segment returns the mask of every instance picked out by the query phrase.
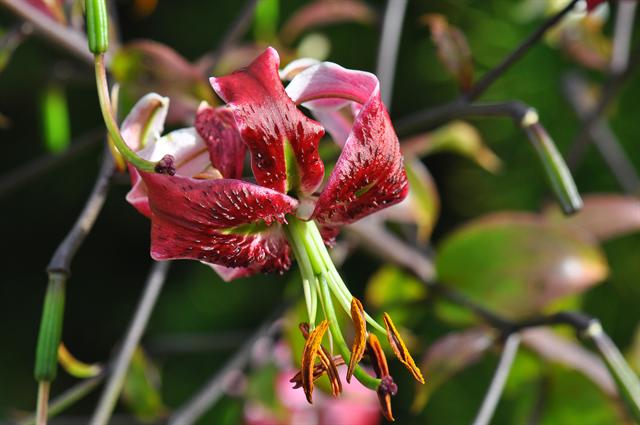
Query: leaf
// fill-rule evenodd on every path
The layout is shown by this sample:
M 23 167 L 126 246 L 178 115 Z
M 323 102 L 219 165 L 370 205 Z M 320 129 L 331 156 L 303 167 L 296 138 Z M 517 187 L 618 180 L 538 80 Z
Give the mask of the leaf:
M 579 371 L 587 377 L 605 393 L 611 396 L 617 396 L 615 384 L 605 365 L 600 358 L 569 339 L 561 336 L 549 329 L 530 329 L 522 332 L 522 340 L 523 344 L 545 359 L 572 369 Z
M 400 312 L 405 312 L 406 317 L 406 310 L 402 306 L 405 304 L 413 303 L 426 297 L 427 291 L 425 285 L 401 269 L 391 264 L 387 264 L 379 269 L 371 278 L 368 283 L 365 294 L 367 305 L 379 310 L 391 310 L 397 307 Z M 399 317 L 395 311 L 394 314 L 395 318 Z
M 275 39 L 276 35 L 279 17 L 279 8 L 280 10 L 279 0 L 259 0 L 254 15 L 254 35 L 256 39 L 261 42 L 270 43 Z
M 571 226 L 584 231 L 592 235 L 600 241 L 604 241 L 640 231 L 640 200 L 636 197 L 613 194 L 600 194 L 584 196 L 584 205 L 581 211 L 569 217 L 565 216 L 556 208 L 552 206 L 546 209 L 545 214 L 551 219 L 562 225 Z
M 489 172 L 495 173 L 499 171 L 501 167 L 501 161 L 485 144 L 479 132 L 471 125 L 462 121 L 454 121 L 432 132 L 422 134 L 402 141 L 402 150 L 405 155 L 414 155 L 421 157 L 442 152 L 447 152 L 456 154 L 467 157 Z
M 410 189 L 408 198 L 409 207 L 415 218 L 415 222 L 418 226 L 418 239 L 423 242 L 427 241 L 431 235 L 437 221 L 440 209 L 440 200 L 436 185 L 429 171 L 419 159 L 410 157 L 405 157 L 405 167 Z
M 462 332 L 450 333 L 440 338 L 429 347 L 421 363 L 421 369 L 430 377 L 427 385 L 419 386 L 412 409 L 414 412 L 421 411 L 437 388 L 461 371 L 480 360 L 492 345 L 495 338 L 488 330 L 480 328 L 472 328 Z
M 377 19 L 377 15 L 371 7 L 361 1 L 355 0 L 317 0 L 298 9 L 286 22 L 283 26 L 280 33 L 280 37 L 283 43 L 288 44 L 292 43 L 304 32 L 310 29 L 332 24 L 346 22 L 356 22 L 364 24 L 373 24 Z
M 163 403 L 159 389 L 160 382 L 160 375 L 158 369 L 148 358 L 142 349 L 138 347 L 135 352 L 130 365 L 125 381 L 122 393 L 123 400 L 128 407 L 137 418 L 143 422 L 154 422 L 167 415 L 167 410 Z
M 430 28 L 432 39 L 437 49 L 438 56 L 441 62 L 456 80 L 459 86 L 463 91 L 467 91 L 472 87 L 474 80 L 474 70 L 471 52 L 464 33 L 457 27 L 450 25 L 445 16 L 438 14 L 426 14 L 421 17 L 421 22 Z
M 472 222 L 450 235 L 441 246 L 435 262 L 439 281 L 458 289 L 480 304 L 508 318 L 520 318 L 539 312 L 551 302 L 568 296 L 582 293 L 605 278 L 607 274 L 607 262 L 598 246 L 590 239 L 572 229 L 556 226 L 534 215 L 525 213 L 493 214 Z
M 43 94 L 41 100 L 41 112 L 43 136 L 46 148 L 49 152 L 58 153 L 65 151 L 69 147 L 70 141 L 70 123 L 67 102 L 65 93 L 62 87 L 55 85 L 49 85 Z

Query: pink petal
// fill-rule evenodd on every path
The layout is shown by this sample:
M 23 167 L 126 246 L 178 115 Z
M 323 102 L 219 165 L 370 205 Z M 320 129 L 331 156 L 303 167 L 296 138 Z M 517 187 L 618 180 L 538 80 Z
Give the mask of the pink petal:
M 250 276 L 259 272 L 259 270 L 249 267 L 236 267 L 236 268 L 207 263 L 203 263 L 210 266 L 225 282 L 229 282 L 236 279 Z
M 317 202 L 313 216 L 322 224 L 329 226 L 348 224 L 379 210 L 399 202 L 407 196 L 408 185 L 398 140 L 385 107 L 380 98 L 379 84 L 375 75 L 365 72 L 348 70 L 332 63 L 322 63 L 306 70 L 296 76 L 287 88 L 287 92 L 294 102 L 302 104 L 312 110 L 323 112 L 331 112 L 352 102 L 363 105 L 358 112 L 353 126 L 337 162 L 335 168 Z
M 198 133 L 206 143 L 208 147 L 211 164 L 218 169 L 224 178 L 238 179 L 242 177 L 246 147 L 237 129 L 233 115 L 229 109 L 223 107 L 214 109 L 208 106 L 199 108 L 195 121 L 195 127 Z
M 210 165 L 210 161 L 207 146 L 192 127 L 174 131 L 157 140 L 151 141 L 138 153 L 142 158 L 153 161 L 158 161 L 168 154 L 174 156 L 177 174 L 183 176 L 190 177 L 202 172 Z M 129 170 L 132 182 L 132 188 L 126 196 L 126 200 L 145 216 L 150 217 L 151 213 L 148 203 L 148 192 L 145 183 L 141 180 L 138 171 L 130 165 Z
M 159 138 L 164 128 L 165 121 L 169 107 L 169 99 L 161 96 L 155 93 L 149 93 L 140 99 L 131 110 L 121 125 L 121 133 L 126 143 L 132 150 L 137 151 L 156 139 Z
M 178 176 L 169 176 L 152 173 L 140 173 L 147 187 L 152 214 L 151 255 L 155 260 L 182 259 L 194 259 L 227 267 L 248 267 L 259 272 L 280 272 L 288 269 L 291 262 L 286 238 L 280 226 L 285 220 L 285 214 L 293 212 L 298 204 L 296 200 L 282 193 L 239 180 L 223 179 L 200 180 Z M 237 226 L 265 224 L 266 229 L 254 232 Z
M 252 168 L 257 181 L 261 185 L 282 192 L 297 188 L 304 194 L 312 193 L 321 183 L 324 176 L 324 166 L 318 154 L 318 143 L 325 130 L 316 122 L 306 117 L 287 96 L 278 75 L 279 58 L 277 53 L 273 48 L 269 48 L 246 68 L 224 77 L 211 78 L 211 84 L 220 97 L 227 102 L 233 113 L 241 135 L 252 154 Z M 299 187 L 287 187 L 287 180 L 285 158 L 285 141 L 289 142 L 295 155 L 300 179 Z
M 169 106 L 169 99 L 161 96 L 155 93 L 149 93 L 141 98 L 134 106 L 122 123 L 120 128 L 122 136 L 127 144 L 132 150 L 137 151 L 141 149 L 149 144 L 153 144 L 160 135 L 162 133 Z M 129 166 L 129 171 L 132 188 L 126 198 L 140 213 L 148 217 L 150 216 L 146 192 L 144 185 L 140 180 L 140 176 L 135 167 Z

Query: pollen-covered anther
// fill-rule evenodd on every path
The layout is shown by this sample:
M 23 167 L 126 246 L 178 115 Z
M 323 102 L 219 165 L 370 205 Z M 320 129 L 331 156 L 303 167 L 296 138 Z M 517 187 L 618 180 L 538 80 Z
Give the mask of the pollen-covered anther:
M 347 382 L 349 383 L 353 374 L 355 368 L 362 358 L 364 354 L 366 346 L 366 323 L 364 309 L 360 301 L 353 296 L 351 304 L 351 316 L 353 323 L 355 332 L 353 345 L 352 346 L 350 359 L 346 377 Z
M 166 174 L 170 176 L 174 176 L 176 172 L 175 163 L 175 158 L 171 155 L 167 154 L 160 160 L 156 163 L 155 168 L 155 172 L 161 174 Z
M 314 329 L 310 332 L 305 344 L 303 351 L 301 365 L 301 370 L 302 386 L 308 402 L 312 404 L 312 396 L 314 385 L 314 375 L 315 361 L 321 351 L 321 341 L 328 328 L 329 324 L 328 320 L 324 320 Z
M 332 394 L 336 398 L 342 391 L 342 383 L 338 373 L 337 366 L 345 363 L 341 356 L 334 357 L 329 353 L 327 349 L 320 345 L 318 353 L 317 352 L 320 364 L 314 366 L 313 377 L 313 381 L 317 380 L 325 371 L 331 384 Z M 310 333 L 310 327 L 308 323 L 300 323 L 299 328 L 305 339 L 308 340 Z M 294 388 L 300 387 L 297 377 L 302 374 L 298 372 L 289 382 L 296 382 Z
M 420 370 L 416 365 L 407 348 L 400 335 L 388 314 L 384 313 L 383 318 L 387 332 L 388 340 L 393 351 L 396 356 L 400 361 L 409 371 L 416 380 L 424 385 L 425 380 Z

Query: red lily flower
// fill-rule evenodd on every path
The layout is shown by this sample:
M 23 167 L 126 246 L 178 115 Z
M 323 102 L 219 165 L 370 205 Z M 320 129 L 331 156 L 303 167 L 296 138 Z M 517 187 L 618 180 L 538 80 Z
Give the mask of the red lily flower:
M 149 95 L 142 99 L 121 127 L 128 144 L 147 160 L 158 160 L 168 153 L 175 157 L 176 172 L 174 176 L 132 171 L 133 188 L 127 197 L 128 201 L 152 220 L 151 255 L 155 260 L 194 259 L 223 267 L 217 269 L 226 280 L 259 272 L 281 272 L 291 267 L 290 250 L 282 227 L 288 213 L 305 220 L 314 219 L 334 237 L 342 226 L 400 201 L 407 195 L 408 189 L 397 138 L 380 97 L 378 81 L 374 75 L 360 71 L 347 70 L 335 64 L 323 63 L 309 67 L 294 77 L 286 91 L 278 76 L 279 58 L 275 49 L 269 48 L 246 68 L 224 77 L 211 78 L 212 86 L 228 106 L 219 108 L 201 107 L 196 118 L 195 128 L 178 130 L 158 139 L 167 103 L 156 95 Z M 297 107 L 298 103 L 311 109 L 336 110 L 349 103 L 356 104 L 357 115 L 334 170 L 321 192 L 316 192 L 323 184 L 324 167 L 318 152 L 318 144 L 324 133 L 323 125 L 305 116 Z M 256 184 L 241 179 L 246 146 L 249 151 Z

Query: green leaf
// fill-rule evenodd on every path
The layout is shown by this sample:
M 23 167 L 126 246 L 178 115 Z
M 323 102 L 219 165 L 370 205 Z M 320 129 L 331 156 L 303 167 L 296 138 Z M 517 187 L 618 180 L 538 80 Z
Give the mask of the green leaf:
M 137 348 L 132 359 L 126 378 L 122 394 L 123 400 L 135 416 L 142 422 L 155 422 L 166 415 L 167 411 L 163 403 L 159 389 L 160 383 L 160 376 L 158 368 L 154 365 L 141 348 Z
M 407 157 L 405 163 L 405 168 L 410 187 L 409 200 L 411 212 L 415 215 L 415 221 L 418 227 L 418 239 L 422 241 L 428 240 L 437 221 L 440 209 L 440 201 L 438 192 L 434 181 L 428 170 L 420 160 L 416 158 Z
M 46 89 L 42 97 L 41 103 L 43 136 L 46 148 L 49 152 L 58 153 L 62 152 L 69 147 L 70 139 L 70 123 L 66 96 L 63 88 L 57 85 L 49 85 Z
M 402 150 L 405 155 L 412 154 L 421 157 L 443 152 L 452 153 L 466 157 L 470 159 L 489 172 L 495 173 L 499 171 L 501 167 L 501 161 L 485 144 L 479 132 L 471 125 L 462 121 L 455 121 L 443 126 L 432 132 L 421 134 L 402 141 Z
M 425 299 L 427 294 L 427 290 L 424 284 L 401 269 L 392 265 L 384 265 L 370 278 L 365 293 L 366 305 L 378 310 L 387 310 L 392 307 L 414 302 Z
M 268 43 L 273 41 L 276 37 L 279 18 L 279 0 L 260 0 L 255 10 L 254 27 L 254 34 L 256 41 Z
M 488 216 L 470 223 L 452 234 L 442 243 L 436 261 L 438 279 L 445 284 L 456 288 L 478 303 L 508 318 L 521 318 L 540 312 L 553 301 L 585 291 L 606 277 L 608 269 L 606 260 L 600 249 L 592 240 L 573 230 L 556 226 L 534 215 L 522 213 L 503 213 Z

